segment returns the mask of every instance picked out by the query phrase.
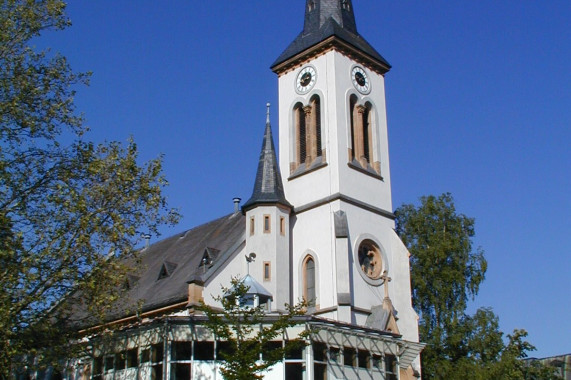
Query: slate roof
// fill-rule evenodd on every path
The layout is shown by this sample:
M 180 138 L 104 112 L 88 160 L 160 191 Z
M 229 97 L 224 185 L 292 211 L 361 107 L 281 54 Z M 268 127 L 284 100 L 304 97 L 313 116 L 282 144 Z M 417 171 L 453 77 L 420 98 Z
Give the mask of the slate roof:
M 259 204 L 279 204 L 289 208 L 294 208 L 286 199 L 277 161 L 269 117 L 269 103 L 268 105 L 265 132 L 262 145 L 253 192 L 251 197 L 242 207 L 243 213 Z
M 203 283 L 207 281 L 219 265 L 233 254 L 245 240 L 245 217 L 239 213 L 233 213 L 158 242 L 143 250 L 140 257 L 142 269 L 136 275 L 141 276 L 136 285 L 131 289 L 127 297 L 130 301 L 143 300 L 142 312 L 152 309 L 187 300 L 188 296 L 188 282 L 199 280 Z M 162 266 L 166 263 L 177 265 L 168 276 L 159 280 L 158 275 Z M 210 260 L 206 265 L 203 260 L 205 251 L 211 253 Z
M 357 29 L 351 0 L 307 0 L 305 15 L 304 29 L 297 37 L 282 53 L 271 66 L 272 69 L 306 50 L 311 47 L 334 36 L 340 39 L 369 56 L 386 67 L 386 72 L 391 66 L 357 31 Z M 309 5 L 312 1 L 314 3 L 313 8 Z
M 219 268 L 239 251 L 245 243 L 245 217 L 241 212 L 236 212 L 159 241 L 140 251 L 138 264 L 133 265 L 133 271 L 128 274 L 125 289 L 119 301 L 114 307 L 108 320 L 112 320 L 134 315 L 136 311 L 145 312 L 188 301 L 188 283 L 192 281 L 206 283 Z M 81 326 L 87 326 L 93 323 L 84 310 L 75 310 L 73 319 Z M 205 254 L 209 258 L 208 262 L 203 261 Z M 166 271 L 166 277 L 160 274 Z

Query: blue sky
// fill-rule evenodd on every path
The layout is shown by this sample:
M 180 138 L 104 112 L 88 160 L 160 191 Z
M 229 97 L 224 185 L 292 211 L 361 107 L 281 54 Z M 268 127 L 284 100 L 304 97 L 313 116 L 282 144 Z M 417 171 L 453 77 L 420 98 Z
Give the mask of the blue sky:
M 420 1 L 353 0 L 359 31 L 394 67 L 386 76 L 390 152 L 394 207 L 415 201 L 422 195 L 452 192 L 459 211 L 476 219 L 476 244 L 484 248 L 489 263 L 488 276 L 470 310 L 489 305 L 499 315 L 502 331 L 525 328 L 538 349 L 532 356 L 547 356 L 571 352 L 570 304 L 571 245 L 570 152 L 571 130 L 571 28 L 571 3 L 567 0 L 534 1 L 530 0 Z M 302 29 L 305 0 L 244 1 L 226 0 L 204 2 L 194 1 L 72 1 L 67 11 L 74 25 L 66 31 L 46 34 L 39 42 L 65 54 L 76 71 L 93 71 L 91 86 L 80 90 L 76 99 L 92 130 L 89 136 L 94 141 L 136 139 L 144 161 L 164 153 L 164 169 L 171 186 L 166 191 L 171 205 L 179 208 L 185 218 L 176 228 L 164 231 L 165 236 L 232 212 L 232 197 L 248 198 L 251 194 L 264 125 L 266 101 L 274 105 L 271 119 L 277 136 L 277 78 L 268 67 Z

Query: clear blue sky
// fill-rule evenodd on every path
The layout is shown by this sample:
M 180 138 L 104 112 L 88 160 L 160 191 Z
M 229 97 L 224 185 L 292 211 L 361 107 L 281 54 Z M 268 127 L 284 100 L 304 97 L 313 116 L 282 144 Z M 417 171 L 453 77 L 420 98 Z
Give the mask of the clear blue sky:
M 386 76 L 386 87 L 394 206 L 415 201 L 422 195 L 452 192 L 459 211 L 476 218 L 476 243 L 484 248 L 489 264 L 486 281 L 471 308 L 490 305 L 499 316 L 502 330 L 527 329 L 538 350 L 533 356 L 547 356 L 571 352 L 571 298 L 570 294 L 571 254 L 570 146 L 571 136 L 571 3 L 567 0 L 534 1 L 530 0 L 424 1 L 353 0 L 359 31 L 394 67 Z M 179 208 L 185 217 L 175 230 L 183 230 L 231 212 L 235 195 L 246 200 L 251 194 L 265 120 L 265 105 L 268 101 L 277 107 L 277 79 L 268 67 L 302 29 L 305 0 L 241 1 L 232 0 L 206 1 L 107 0 L 71 2 L 68 11 L 74 25 L 67 31 L 48 34 L 37 43 L 48 45 L 68 56 L 74 70 L 93 71 L 91 87 L 79 89 L 77 104 L 86 115 L 93 140 L 126 140 L 133 135 L 145 160 L 164 154 L 164 170 L 171 185 L 166 191 L 171 205 Z M 277 130 L 277 108 L 273 108 L 272 123 Z M 164 230 L 165 236 L 176 231 Z

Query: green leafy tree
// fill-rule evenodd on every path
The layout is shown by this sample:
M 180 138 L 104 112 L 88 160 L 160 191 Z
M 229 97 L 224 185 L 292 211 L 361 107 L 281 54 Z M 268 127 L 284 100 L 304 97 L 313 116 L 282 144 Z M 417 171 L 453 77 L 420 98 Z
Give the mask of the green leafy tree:
M 125 145 L 114 142 L 98 145 L 85 140 L 86 128 L 74 105 L 75 88 L 88 83 L 89 73 L 74 73 L 64 56 L 47 51 L 36 51 L 30 44 L 46 30 L 62 30 L 70 24 L 65 14 L 65 3 L 60 0 L 0 0 L 0 317 L 0 378 L 7 378 L 11 369 L 23 365 L 46 365 L 63 353 L 69 354 L 72 346 L 67 344 L 73 337 L 73 330 L 69 329 L 72 307 L 60 301 L 73 290 L 81 292 L 83 305 L 92 317 L 103 316 L 112 302 L 117 298 L 124 271 L 122 261 L 115 258 L 132 256 L 141 231 L 156 233 L 159 225 L 177 221 L 177 212 L 169 212 L 162 190 L 167 183 L 162 175 L 161 158 L 139 165 L 136 144 L 131 140 Z M 40 351 L 42 347 L 51 347 L 45 351 Z
M 271 342 L 277 339 L 281 341 L 287 328 L 303 323 L 295 317 L 303 316 L 308 305 L 304 300 L 295 305 L 285 305 L 285 312 L 278 315 L 268 315 L 263 304 L 253 308 L 240 305 L 250 288 L 237 278 L 232 278 L 230 289 L 223 287 L 223 296 L 216 297 L 216 301 L 221 303 L 222 309 L 221 311 L 203 303 L 198 309 L 204 313 L 207 317 L 205 324 L 219 341 L 226 342 L 225 349 L 220 352 L 220 358 L 222 362 L 220 370 L 225 380 L 241 380 L 262 379 L 265 371 L 284 358 L 287 353 L 305 346 L 304 338 L 308 337 L 309 332 L 304 332 L 294 339 L 284 341 L 283 345 L 272 345 Z
M 484 279 L 487 265 L 482 249 L 474 248 L 472 240 L 475 234 L 474 219 L 457 213 L 451 194 L 446 193 L 439 196 L 420 197 L 420 205 L 405 204 L 396 210 L 396 231 L 411 253 L 411 274 L 413 305 L 420 317 L 419 326 L 420 340 L 428 343 L 421 356 L 424 379 L 472 379 L 476 380 L 507 379 L 554 379 L 552 369 L 538 365 L 525 364 L 522 360 L 534 347 L 522 339 L 528 334 L 517 329 L 512 335 L 508 335 L 509 343 L 505 344 L 499 326 L 498 318 L 490 308 L 481 308 L 472 316 L 466 314 L 467 302 L 476 296 L 480 286 Z

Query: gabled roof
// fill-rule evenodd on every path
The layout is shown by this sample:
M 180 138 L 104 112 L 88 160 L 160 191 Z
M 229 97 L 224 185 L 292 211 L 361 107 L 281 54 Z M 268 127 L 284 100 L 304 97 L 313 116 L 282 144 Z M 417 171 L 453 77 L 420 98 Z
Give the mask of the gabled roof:
M 165 307 L 185 303 L 188 299 L 188 282 L 196 280 L 202 283 L 208 282 L 222 265 L 237 254 L 245 241 L 245 218 L 241 213 L 237 212 L 212 221 L 184 232 L 159 241 L 140 251 L 137 262 L 132 264 L 133 270 L 127 277 L 128 286 L 125 287 L 124 292 L 108 317 L 111 320 L 134 315 L 137 312 L 146 312 Z M 72 318 L 82 327 L 98 321 L 91 321 L 85 310 L 79 307 Z M 209 252 L 211 261 L 209 265 L 201 265 L 205 252 Z M 169 275 L 159 279 L 160 275 L 165 269 Z
M 244 213 L 257 205 L 266 204 L 281 205 L 291 209 L 293 206 L 286 200 L 280 173 L 277 161 L 275 149 L 271 130 L 271 126 L 269 116 L 269 103 L 267 106 L 267 115 L 265 131 L 258 166 L 253 192 L 251 198 L 241 207 Z
M 305 15 L 304 29 L 297 37 L 282 53 L 270 67 L 275 71 L 276 67 L 294 57 L 314 46 L 333 37 L 338 38 L 364 54 L 382 66 L 384 72 L 388 71 L 391 66 L 357 31 L 356 23 L 351 0 L 307 0 Z

